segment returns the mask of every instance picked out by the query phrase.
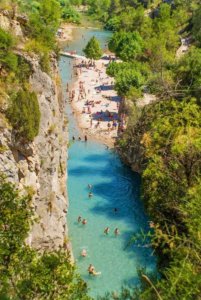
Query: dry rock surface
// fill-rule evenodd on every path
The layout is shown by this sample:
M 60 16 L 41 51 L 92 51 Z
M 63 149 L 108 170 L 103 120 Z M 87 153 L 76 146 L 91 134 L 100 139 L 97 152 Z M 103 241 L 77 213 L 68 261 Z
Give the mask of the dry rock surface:
M 66 221 L 66 216 L 68 205 L 66 187 L 66 179 L 67 144 L 68 138 L 67 125 L 62 94 L 61 89 L 57 83 L 59 82 L 59 73 L 56 59 L 52 56 L 51 63 L 51 75 L 46 74 L 41 69 L 37 57 L 29 57 L 27 54 L 21 53 L 31 64 L 33 71 L 30 81 L 31 89 L 37 93 L 41 114 L 40 130 L 38 135 L 32 143 L 28 143 L 23 140 L 16 140 L 14 132 L 5 117 L 4 111 L 6 107 L 7 99 L 0 99 L 3 104 L 0 114 L 0 171 L 7 175 L 9 181 L 17 185 L 20 190 L 26 191 L 32 195 L 32 204 L 34 208 L 37 221 L 33 225 L 29 236 L 26 242 L 31 246 L 41 251 L 48 250 L 59 249 L 65 244 L 67 232 Z M 0 13 L 0 27 L 9 29 L 13 22 L 9 23 L 9 18 Z M 15 34 L 20 33 L 19 27 Z

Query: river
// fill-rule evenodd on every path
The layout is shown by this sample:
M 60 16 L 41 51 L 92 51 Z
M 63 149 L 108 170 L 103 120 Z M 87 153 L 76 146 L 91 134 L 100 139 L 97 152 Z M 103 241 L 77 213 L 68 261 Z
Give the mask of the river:
M 93 141 L 84 142 L 76 141 L 69 147 L 68 174 L 68 192 L 70 205 L 67 217 L 69 232 L 69 237 L 72 243 L 73 252 L 78 268 L 78 270 L 82 277 L 87 283 L 90 289 L 89 294 L 93 297 L 102 296 L 107 292 L 115 291 L 120 292 L 122 285 L 130 285 L 135 286 L 140 282 L 137 273 L 137 268 L 145 267 L 147 271 L 151 271 L 155 269 L 156 263 L 155 259 L 152 255 L 151 249 L 135 246 L 125 248 L 133 233 L 143 229 L 148 229 L 148 220 L 144 212 L 143 206 L 139 196 L 140 192 L 140 179 L 139 175 L 132 172 L 127 166 L 123 165 L 118 156 L 112 150 L 108 150 L 103 144 Z M 105 30 L 85 29 L 74 29 L 74 40 L 69 43 L 68 50 L 77 50 L 77 54 L 82 54 L 82 50 L 90 38 L 94 35 L 98 38 L 104 48 L 111 34 Z M 65 96 L 66 83 L 72 81 L 72 59 L 62 57 L 60 61 L 60 69 L 63 87 Z M 69 137 L 75 136 L 79 137 L 79 129 L 72 113 L 70 105 L 67 103 L 67 112 L 69 123 Z M 101 272 L 100 276 L 92 277 L 88 275 L 87 269 L 90 263 L 94 265 L 96 270 Z M 89 200 L 87 184 L 93 184 L 93 197 Z M 77 219 L 79 215 L 88 220 L 86 225 L 78 224 Z M 83 248 L 87 250 L 87 257 L 83 258 L 80 254 Z M 103 231 L 107 225 L 110 229 L 109 235 L 104 235 Z M 121 234 L 116 237 L 113 232 L 117 226 Z M 113 210 L 117 207 L 117 213 Z

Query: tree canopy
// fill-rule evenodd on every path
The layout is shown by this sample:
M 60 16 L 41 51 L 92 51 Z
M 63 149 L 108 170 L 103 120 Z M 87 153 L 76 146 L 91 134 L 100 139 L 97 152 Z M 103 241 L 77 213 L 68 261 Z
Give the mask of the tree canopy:
M 92 37 L 86 46 L 83 50 L 87 58 L 97 60 L 101 58 L 103 54 L 103 53 L 98 40 L 94 37 Z

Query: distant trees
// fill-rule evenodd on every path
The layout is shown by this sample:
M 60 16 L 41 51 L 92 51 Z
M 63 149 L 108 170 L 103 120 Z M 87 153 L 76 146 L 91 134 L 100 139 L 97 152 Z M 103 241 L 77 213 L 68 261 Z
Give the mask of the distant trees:
M 94 37 L 92 37 L 86 46 L 83 50 L 87 58 L 91 59 L 92 60 L 97 60 L 101 58 L 103 54 L 103 53 L 98 40 Z
M 60 6 L 57 0 L 43 0 L 39 2 L 39 4 L 38 9 L 30 14 L 29 19 L 29 24 L 28 33 L 30 37 L 35 39 L 43 44 L 48 48 L 51 49 L 55 47 L 55 36 L 59 23 L 61 16 L 61 11 Z

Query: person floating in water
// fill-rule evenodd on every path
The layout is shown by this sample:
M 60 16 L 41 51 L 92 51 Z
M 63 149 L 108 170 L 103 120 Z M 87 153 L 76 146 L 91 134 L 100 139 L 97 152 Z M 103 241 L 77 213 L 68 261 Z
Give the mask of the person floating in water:
M 88 196 L 90 199 L 93 195 L 92 192 L 90 192 Z
M 116 228 L 114 232 L 115 236 L 119 235 L 120 233 L 118 228 Z
M 79 223 L 80 223 L 82 219 L 80 215 L 77 220 L 78 222 Z
M 87 256 L 87 252 L 86 249 L 83 249 L 81 253 L 82 258 L 83 257 L 86 257 Z
M 97 272 L 96 273 L 95 268 L 91 263 L 88 268 L 89 275 L 91 275 L 96 276 L 101 274 L 101 272 Z
M 104 232 L 107 236 L 109 232 L 109 227 L 106 227 L 104 231 Z
M 83 219 L 82 224 L 85 225 L 87 224 L 87 220 L 85 219 Z

